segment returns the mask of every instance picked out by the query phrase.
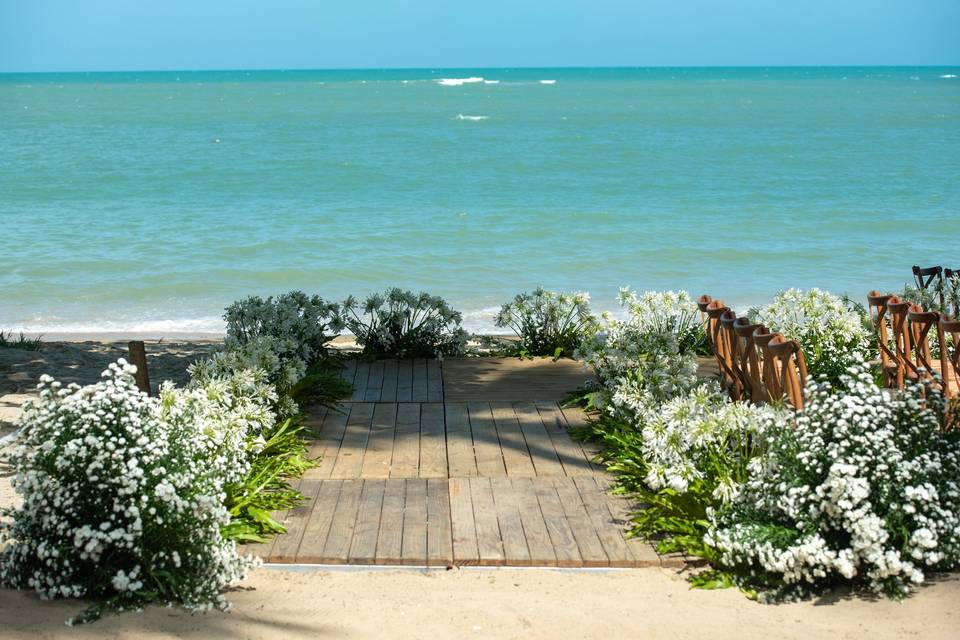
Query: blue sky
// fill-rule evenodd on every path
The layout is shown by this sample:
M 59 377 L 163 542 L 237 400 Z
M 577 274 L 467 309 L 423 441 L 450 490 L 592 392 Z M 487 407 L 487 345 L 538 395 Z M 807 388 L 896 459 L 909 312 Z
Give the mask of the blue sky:
M 594 66 L 960 64 L 960 0 L 569 0 L 483 0 L 469 4 L 455 0 L 77 0 L 0 0 L 0 71 L 307 68 Z

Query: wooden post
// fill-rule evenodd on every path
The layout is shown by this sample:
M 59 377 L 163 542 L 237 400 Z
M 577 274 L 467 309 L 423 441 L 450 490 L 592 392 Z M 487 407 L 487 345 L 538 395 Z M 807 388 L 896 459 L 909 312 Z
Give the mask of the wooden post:
M 137 370 L 135 376 L 136 382 L 139 389 L 149 395 L 151 394 L 151 390 L 144 344 L 142 341 L 131 341 L 128 343 L 129 359 L 130 363 L 136 366 Z

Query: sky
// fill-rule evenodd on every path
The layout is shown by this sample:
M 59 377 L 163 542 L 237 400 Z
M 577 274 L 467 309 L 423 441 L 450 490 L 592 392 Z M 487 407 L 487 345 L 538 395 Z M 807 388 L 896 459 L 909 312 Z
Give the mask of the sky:
M 537 0 L 261 0 L 0 0 L 0 72 L 225 69 L 448 68 L 597 66 L 937 65 L 960 64 L 960 0 Z

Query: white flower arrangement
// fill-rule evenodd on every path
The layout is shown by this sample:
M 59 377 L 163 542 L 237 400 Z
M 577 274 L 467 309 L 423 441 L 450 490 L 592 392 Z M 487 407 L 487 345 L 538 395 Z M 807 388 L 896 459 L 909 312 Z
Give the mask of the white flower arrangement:
M 753 322 L 763 324 L 771 331 L 783 334 L 786 338 L 798 341 L 802 346 L 809 371 L 813 378 L 825 377 L 831 381 L 837 381 L 850 366 L 866 357 L 870 348 L 871 332 L 862 314 L 848 307 L 844 300 L 830 293 L 814 288 L 807 291 L 789 289 L 778 293 L 769 304 L 753 311 L 750 316 Z
M 721 563 L 760 585 L 763 598 L 798 595 L 842 579 L 860 581 L 875 590 L 898 598 L 923 581 L 926 573 L 957 566 L 960 561 L 960 433 L 941 431 L 936 399 L 913 386 L 897 396 L 877 387 L 864 364 L 856 364 L 841 379 L 837 389 L 825 384 L 812 385 L 805 409 L 797 415 L 795 425 L 783 419 L 771 423 L 766 433 L 770 454 L 755 460 L 751 475 L 730 507 L 716 514 L 707 541 L 719 550 Z
M 219 387 L 180 392 L 166 385 L 159 400 L 139 392 L 132 376 L 136 369 L 121 360 L 104 372 L 102 382 L 82 388 L 74 384 L 64 388 L 47 375 L 40 380 L 38 400 L 27 403 L 20 421 L 21 443 L 12 459 L 16 472 L 13 485 L 22 498 L 22 507 L 3 512 L 2 538 L 7 544 L 0 553 L 0 582 L 11 587 L 33 589 L 43 597 L 89 598 L 100 602 L 79 616 L 80 621 L 98 618 L 103 611 L 138 608 L 151 601 L 178 603 L 191 610 L 228 607 L 221 589 L 242 579 L 255 560 L 239 556 L 234 543 L 222 537 L 220 529 L 231 521 L 223 502 L 227 485 L 242 480 L 249 468 L 244 432 L 263 415 L 233 398 L 234 389 Z
M 539 287 L 531 294 L 526 292 L 516 295 L 513 300 L 503 305 L 495 318 L 497 327 L 512 329 L 519 339 L 518 350 L 523 354 L 560 357 L 572 355 L 596 330 L 597 320 L 590 312 L 590 297 L 586 292 L 558 293 Z
M 361 306 L 353 296 L 348 297 L 342 304 L 344 322 L 354 336 L 366 355 L 406 358 L 428 358 L 465 355 L 468 335 L 461 325 L 462 315 L 453 309 L 442 298 L 422 292 L 418 294 L 397 288 L 392 288 L 381 294 L 375 294 L 368 297 Z

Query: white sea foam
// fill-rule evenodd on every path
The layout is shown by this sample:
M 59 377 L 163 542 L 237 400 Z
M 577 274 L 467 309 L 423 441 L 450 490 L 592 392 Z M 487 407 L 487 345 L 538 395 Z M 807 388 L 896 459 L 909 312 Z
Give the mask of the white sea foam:
M 472 115 L 458 114 L 456 117 L 457 120 L 476 121 L 480 121 L 489 119 L 489 116 L 483 115 Z
M 488 80 L 484 79 L 483 82 L 485 84 L 498 84 L 501 82 L 498 80 Z
M 466 84 L 481 83 L 486 80 L 482 77 L 470 77 L 466 78 L 444 78 L 437 81 L 440 85 L 449 86 L 460 86 Z
M 955 78 L 958 76 L 954 74 L 944 74 L 939 76 L 940 78 L 945 79 L 950 79 Z
M 556 80 L 548 79 L 544 80 L 539 80 L 540 84 L 549 85 L 551 85 L 556 84 Z
M 10 323 L 5 326 L 6 330 L 18 333 L 51 335 L 66 334 L 134 334 L 161 337 L 167 336 L 203 334 L 225 334 L 225 324 L 222 318 L 217 316 L 189 318 L 133 320 L 68 320 L 53 316 L 35 318 L 17 323 Z

